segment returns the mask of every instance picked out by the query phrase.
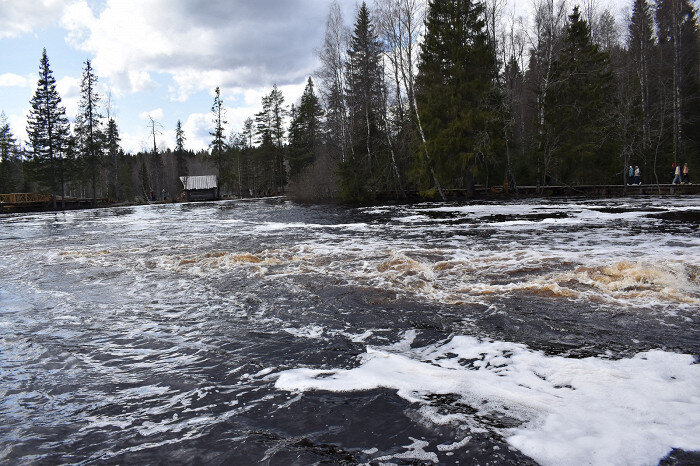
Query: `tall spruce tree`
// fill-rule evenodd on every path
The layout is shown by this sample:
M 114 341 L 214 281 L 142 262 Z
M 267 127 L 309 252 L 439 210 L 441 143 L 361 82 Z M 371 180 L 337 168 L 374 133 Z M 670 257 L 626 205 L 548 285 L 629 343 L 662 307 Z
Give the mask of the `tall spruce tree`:
M 384 135 L 381 131 L 382 111 L 383 107 L 382 96 L 383 75 L 381 65 L 381 47 L 367 6 L 364 1 L 358 12 L 348 52 L 347 88 L 346 92 L 349 112 L 351 149 L 345 160 L 340 166 L 339 172 L 341 188 L 341 195 L 345 200 L 358 201 L 374 197 L 384 187 L 382 182 L 385 175 L 386 162 Z
M 314 91 L 313 79 L 309 78 L 298 108 L 294 110 L 290 127 L 289 136 L 289 155 L 290 177 L 295 177 L 307 166 L 313 163 L 320 140 L 320 120 L 323 115 L 323 111 Z
M 180 120 L 178 120 L 176 125 L 175 138 L 175 153 L 177 168 L 177 176 L 188 176 L 188 167 L 186 157 L 186 152 L 184 146 L 186 139 L 184 131 Z
M 31 149 L 31 157 L 41 181 L 46 184 L 53 196 L 52 207 L 56 210 L 56 194 L 60 192 L 62 199 L 62 207 L 65 208 L 65 177 L 63 160 L 69 134 L 69 124 L 65 114 L 65 109 L 61 104 L 61 98 L 56 89 L 56 82 L 47 57 L 46 49 L 43 49 L 39 70 L 39 78 L 35 93 L 30 102 L 31 108 L 27 124 L 27 132 Z
M 92 202 L 95 207 L 97 203 L 97 176 L 103 148 L 103 136 L 101 130 L 101 115 L 98 108 L 100 97 L 97 91 L 97 77 L 94 73 L 90 60 L 86 60 L 81 82 L 81 95 L 78 118 L 76 120 L 76 131 L 82 152 L 88 163 L 92 186 Z
M 219 180 L 217 186 L 217 198 L 220 197 L 221 184 L 223 183 L 225 178 L 224 167 L 224 154 L 226 143 L 225 141 L 224 126 L 227 122 L 225 120 L 223 102 L 220 95 L 220 88 L 217 86 L 215 90 L 215 95 L 214 102 L 211 109 L 213 116 L 214 129 L 210 133 L 213 139 L 210 145 L 211 150 L 216 162 Z
M 417 183 L 424 193 L 434 195 L 439 186 L 472 189 L 475 169 L 475 159 L 478 153 L 484 151 L 485 136 L 491 118 L 485 101 L 492 89 L 497 70 L 495 54 L 485 30 L 483 3 L 468 0 L 430 0 L 425 39 L 422 46 L 416 93 L 419 117 L 423 127 L 425 146 L 416 156 L 414 172 Z
M 120 197 L 119 188 L 119 162 L 120 146 L 119 144 L 121 140 L 117 124 L 113 118 L 109 118 L 106 131 L 106 148 L 109 158 L 112 162 L 112 169 L 113 191 L 114 199 L 118 202 Z
M 558 143 L 554 153 L 553 165 L 548 170 L 554 181 L 570 184 L 599 183 L 610 182 L 615 175 L 618 150 L 616 138 L 613 133 L 614 123 L 615 83 L 610 63 L 609 53 L 600 51 L 598 45 L 593 43 L 589 27 L 575 6 L 566 28 L 563 48 L 555 62 L 553 74 L 555 81 L 550 99 L 545 109 L 545 124 L 550 127 Z

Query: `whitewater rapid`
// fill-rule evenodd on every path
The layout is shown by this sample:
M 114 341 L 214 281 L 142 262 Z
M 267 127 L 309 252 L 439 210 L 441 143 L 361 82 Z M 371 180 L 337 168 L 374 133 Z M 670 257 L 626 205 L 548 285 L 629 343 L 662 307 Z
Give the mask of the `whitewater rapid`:
M 682 463 L 697 461 L 700 448 L 700 331 L 700 197 L 398 205 L 363 208 L 297 205 L 282 198 L 0 216 L 0 462 L 214 462 L 307 464 L 322 461 L 389 464 L 416 461 L 432 463 L 655 464 L 664 458 Z

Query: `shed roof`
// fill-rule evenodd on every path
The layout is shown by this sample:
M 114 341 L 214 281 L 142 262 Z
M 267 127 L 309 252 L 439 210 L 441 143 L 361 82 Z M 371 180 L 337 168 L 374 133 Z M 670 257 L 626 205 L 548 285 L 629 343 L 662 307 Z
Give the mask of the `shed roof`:
M 183 185 L 185 190 L 205 190 L 217 188 L 217 175 L 207 175 L 205 176 L 184 176 L 180 177 L 180 181 L 181 181 Z

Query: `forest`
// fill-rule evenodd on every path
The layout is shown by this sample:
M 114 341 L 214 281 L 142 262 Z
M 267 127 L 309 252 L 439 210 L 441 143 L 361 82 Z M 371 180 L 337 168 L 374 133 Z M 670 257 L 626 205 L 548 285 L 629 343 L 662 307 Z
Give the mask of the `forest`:
M 644 183 L 671 183 L 674 163 L 700 167 L 700 29 L 692 0 L 633 0 L 623 20 L 590 0 L 578 5 L 552 0 L 535 0 L 529 19 L 508 14 L 505 0 L 377 0 L 371 7 L 363 3 L 347 23 L 337 3 L 331 5 L 322 42 L 316 50 L 320 65 L 298 101 L 288 105 L 276 84 L 261 101 L 260 111 L 246 120 L 242 128 L 229 128 L 220 88 L 215 89 L 211 112 L 211 144 L 207 150 L 187 150 L 187 136 L 178 120 L 175 147 L 163 149 L 155 143 L 160 124 L 151 119 L 152 149 L 127 154 L 120 145 L 119 126 L 98 90 L 98 78 L 89 59 L 83 65 L 79 112 L 72 119 L 66 114 L 45 49 L 41 57 L 36 88 L 26 126 L 28 141 L 18 141 L 3 114 L 0 118 L 0 193 L 31 192 L 124 202 L 146 202 L 152 198 L 176 200 L 182 192 L 181 176 L 217 174 L 222 196 L 238 197 L 286 194 L 301 201 L 337 200 L 350 203 L 400 199 L 418 195 L 428 199 L 444 199 L 450 191 L 472 192 L 475 186 L 501 186 L 514 192 L 518 186 L 625 184 L 629 165 L 640 167 Z

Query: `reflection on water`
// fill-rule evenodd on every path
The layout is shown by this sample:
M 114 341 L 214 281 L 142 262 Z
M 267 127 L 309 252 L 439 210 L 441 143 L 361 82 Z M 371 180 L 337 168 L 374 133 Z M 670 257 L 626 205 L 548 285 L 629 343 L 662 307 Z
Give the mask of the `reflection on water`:
M 691 394 L 700 390 L 694 356 L 700 354 L 698 311 L 700 304 L 699 228 L 700 198 L 689 197 L 668 206 L 665 199 L 523 202 L 359 208 L 296 205 L 283 199 L 151 206 L 0 217 L 0 462 L 171 461 L 311 463 L 325 459 L 336 462 L 403 461 L 524 463 L 534 458 L 540 462 L 655 462 L 670 452 L 692 461 L 700 415 Z M 615 413 L 599 423 L 589 440 L 608 453 L 592 457 L 590 445 L 576 443 L 582 432 L 565 424 L 592 406 Z M 635 418 L 637 405 L 613 402 L 610 395 L 668 408 L 664 397 L 655 393 L 675 393 L 676 420 L 656 411 Z M 551 409 L 532 400 L 554 396 L 562 390 L 574 390 Z M 628 438 L 620 438 L 617 418 L 635 419 Z M 478 350 L 490 355 L 488 365 L 471 362 Z M 623 451 L 610 446 L 623 440 L 636 447 Z M 566 379 L 566 366 L 582 375 Z M 430 368 L 452 371 L 447 378 Z M 398 368 L 406 364 L 406 381 Z M 549 457 L 535 454 L 546 447 Z M 493 367 L 504 370 L 493 378 Z

